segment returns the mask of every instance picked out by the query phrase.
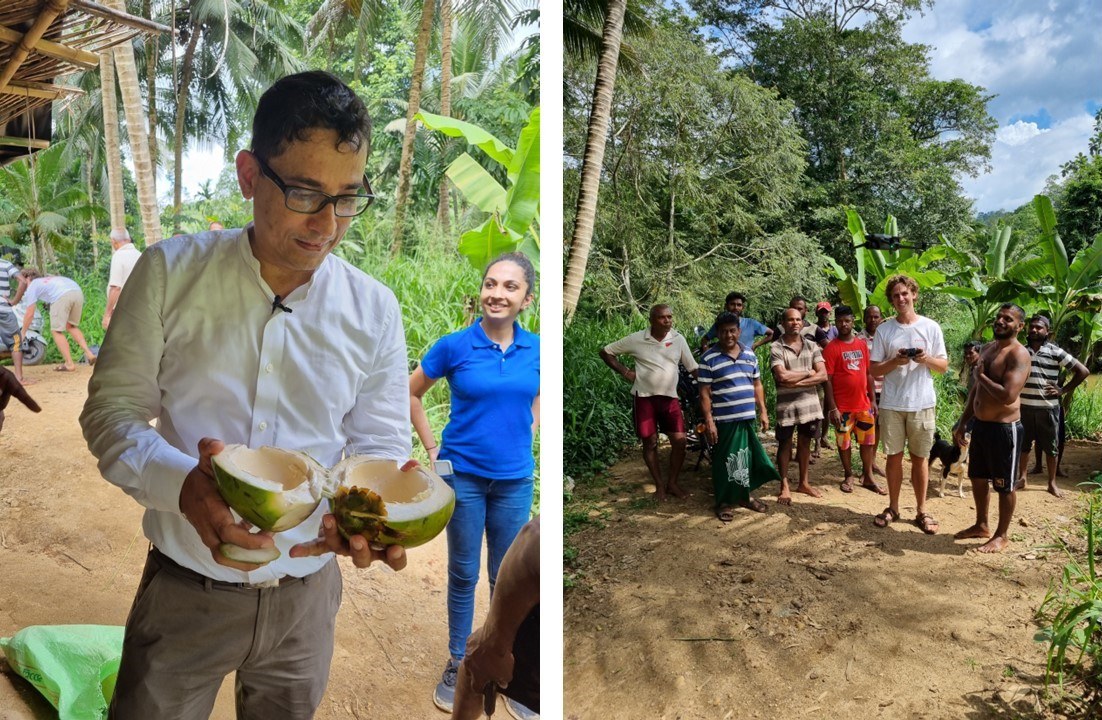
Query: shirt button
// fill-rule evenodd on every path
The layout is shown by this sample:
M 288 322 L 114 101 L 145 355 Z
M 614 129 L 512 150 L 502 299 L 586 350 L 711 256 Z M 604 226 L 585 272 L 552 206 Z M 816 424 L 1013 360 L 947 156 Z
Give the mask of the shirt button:
M 274 369 L 274 365 L 272 363 L 268 363 L 265 367 L 266 374 L 267 373 L 272 373 Z
M 268 423 L 265 421 L 261 421 L 258 426 L 261 431 L 266 430 Z

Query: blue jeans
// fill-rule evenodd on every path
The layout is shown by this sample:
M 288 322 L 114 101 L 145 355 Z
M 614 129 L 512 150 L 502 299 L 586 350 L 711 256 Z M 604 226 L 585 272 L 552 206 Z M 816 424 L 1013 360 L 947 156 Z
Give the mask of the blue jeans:
M 472 631 L 475 591 L 480 572 L 480 559 L 483 535 L 487 538 L 490 594 L 492 594 L 501 561 L 517 534 L 528 520 L 534 493 L 534 484 L 531 478 L 516 480 L 492 480 L 465 473 L 457 472 L 443 478 L 456 494 L 455 512 L 446 528 L 448 547 L 448 595 L 449 653 L 458 660 L 464 658 L 467 639 Z

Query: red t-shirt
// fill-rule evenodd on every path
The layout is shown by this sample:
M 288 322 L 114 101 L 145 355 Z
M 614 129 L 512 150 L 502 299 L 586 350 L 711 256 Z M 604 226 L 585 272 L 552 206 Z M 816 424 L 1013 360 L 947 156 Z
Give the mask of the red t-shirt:
M 822 352 L 825 366 L 833 387 L 835 401 L 839 410 L 844 413 L 870 410 L 867 385 L 867 377 L 870 361 L 870 354 L 868 346 L 864 340 L 855 337 L 851 342 L 847 343 L 837 339 L 831 341 Z

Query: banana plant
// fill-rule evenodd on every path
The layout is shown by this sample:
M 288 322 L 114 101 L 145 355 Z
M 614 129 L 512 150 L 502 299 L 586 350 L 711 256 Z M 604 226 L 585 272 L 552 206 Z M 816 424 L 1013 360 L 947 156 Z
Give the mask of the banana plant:
M 1056 219 L 1050 199 L 1043 195 L 1036 195 L 1032 203 L 1041 225 L 1041 234 L 1033 248 L 1035 254 L 1006 271 L 1005 278 L 991 285 L 989 293 L 992 299 L 1002 302 L 1015 301 L 1032 310 L 1041 312 L 1051 318 L 1053 336 L 1069 320 L 1082 320 L 1088 316 L 1092 317 L 1102 309 L 1102 234 L 1096 235 L 1091 245 L 1081 249 L 1070 263 L 1064 246 L 1056 230 Z M 1084 325 L 1084 338 L 1089 337 L 1089 329 Z
M 954 297 L 970 312 L 973 323 L 970 335 L 973 340 L 991 336 L 990 323 L 1002 303 L 1006 301 L 1003 297 L 1006 293 L 1006 283 L 1026 272 L 1027 263 L 1034 262 L 1032 258 L 1008 268 L 1008 261 L 1013 255 L 1017 240 L 1009 227 L 996 226 L 990 230 L 982 256 L 977 257 L 955 246 L 948 237 L 939 236 L 942 247 L 946 248 L 947 257 L 955 262 L 961 269 L 941 291 Z M 1019 292 L 1025 286 L 1016 286 Z
M 461 235 L 458 250 L 480 271 L 495 257 L 505 252 L 523 251 L 539 268 L 540 135 L 540 110 L 537 106 L 531 113 L 527 125 L 521 130 L 515 150 L 479 127 L 453 118 L 420 111 L 415 117 L 426 127 L 452 137 L 460 137 L 480 149 L 490 158 L 507 169 L 508 188 L 504 187 L 477 161 L 465 152 L 449 165 L 446 174 L 468 201 L 490 216 L 481 225 Z
M 852 276 L 832 258 L 828 258 L 829 270 L 834 274 L 841 301 L 853 308 L 859 318 L 868 306 L 877 305 L 885 315 L 889 314 L 890 306 L 886 294 L 886 286 L 889 278 L 897 274 L 905 274 L 915 279 L 920 291 L 938 288 L 946 282 L 946 276 L 939 271 L 929 269 L 930 264 L 947 256 L 947 250 L 940 246 L 928 249 L 918 255 L 908 247 L 893 251 L 875 250 L 866 247 L 866 229 L 864 221 L 853 208 L 846 207 L 847 225 L 853 241 L 856 273 Z M 883 233 L 894 236 L 899 235 L 896 217 L 889 215 L 885 222 Z M 870 278 L 873 283 L 872 293 L 867 290 Z

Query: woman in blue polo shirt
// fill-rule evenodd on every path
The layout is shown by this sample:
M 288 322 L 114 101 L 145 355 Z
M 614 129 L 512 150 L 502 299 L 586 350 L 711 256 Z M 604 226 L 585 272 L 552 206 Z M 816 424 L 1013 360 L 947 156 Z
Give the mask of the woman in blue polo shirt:
M 446 531 L 449 554 L 448 583 L 449 659 L 433 700 L 442 710 L 451 711 L 458 665 L 465 654 L 466 639 L 471 632 L 483 534 L 487 539 L 490 588 L 492 592 L 501 560 L 517 533 L 529 518 L 534 486 L 533 434 L 538 424 L 539 398 L 539 337 L 522 329 L 516 317 L 533 302 L 535 271 L 525 255 L 513 252 L 496 258 L 484 272 L 480 294 L 482 316 L 466 329 L 444 336 L 430 349 L 410 378 L 411 420 L 431 460 L 450 460 L 454 473 L 443 477 L 456 492 L 456 509 Z M 438 444 L 425 412 L 421 398 L 440 378 L 447 378 L 451 395 L 450 417 Z

